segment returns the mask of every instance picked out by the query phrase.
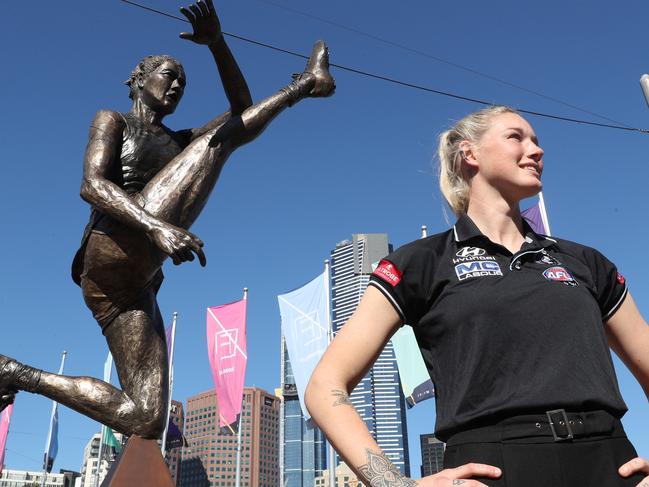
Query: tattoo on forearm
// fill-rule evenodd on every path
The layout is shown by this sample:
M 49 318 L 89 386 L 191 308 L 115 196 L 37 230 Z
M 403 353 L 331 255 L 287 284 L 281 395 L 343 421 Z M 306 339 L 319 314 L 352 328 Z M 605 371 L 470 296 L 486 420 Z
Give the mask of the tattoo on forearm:
M 400 471 L 391 462 L 384 453 L 379 453 L 375 452 L 370 449 L 366 449 L 367 463 L 357 468 L 364 478 L 363 480 L 365 484 L 371 487 L 416 487 L 418 482 L 402 475 Z
M 454 479 L 452 482 L 452 485 L 460 485 L 465 483 L 465 480 L 458 479 Z
M 341 405 L 348 405 L 354 407 L 348 395 L 345 391 L 341 390 L 332 390 L 331 393 L 336 398 L 332 405 L 334 407 Z

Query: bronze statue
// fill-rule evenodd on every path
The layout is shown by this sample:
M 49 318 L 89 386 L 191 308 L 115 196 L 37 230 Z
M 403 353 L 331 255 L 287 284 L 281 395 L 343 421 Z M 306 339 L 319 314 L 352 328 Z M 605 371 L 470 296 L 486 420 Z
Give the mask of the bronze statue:
M 168 365 L 163 323 L 155 296 L 163 278 L 160 266 L 169 255 L 175 265 L 198 258 L 202 266 L 206 264 L 202 241 L 187 230 L 199 215 L 228 157 L 235 149 L 256 138 L 273 118 L 284 109 L 307 97 L 326 97 L 333 94 L 335 83 L 329 72 L 327 47 L 320 41 L 316 43 L 304 72 L 275 94 L 254 105 L 246 82 L 222 35 L 220 24 L 211 0 L 200 0 L 182 11 L 192 25 L 193 33 L 181 33 L 180 37 L 208 47 L 214 58 L 231 109 L 199 128 L 173 131 L 162 124 L 162 119 L 174 111 L 185 89 L 185 74 L 181 63 L 168 56 L 149 56 L 140 62 L 127 81 L 133 102 L 130 112 L 123 114 L 108 110 L 99 111 L 92 122 L 85 157 L 81 195 L 94 209 L 73 264 L 73 278 L 82 288 L 84 300 L 102 329 L 114 358 L 122 390 L 95 378 L 62 376 L 39 370 L 0 355 L 0 410 L 12 402 L 16 391 L 23 390 L 44 395 L 128 435 L 157 438 L 163 430 L 168 394 Z

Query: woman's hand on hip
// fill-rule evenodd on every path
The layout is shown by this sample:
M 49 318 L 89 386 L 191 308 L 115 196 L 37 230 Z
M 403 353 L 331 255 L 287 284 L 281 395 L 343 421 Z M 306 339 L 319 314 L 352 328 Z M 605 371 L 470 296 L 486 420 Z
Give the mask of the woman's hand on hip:
M 637 473 L 641 473 L 648 474 L 636 487 L 649 487 L 649 461 L 640 457 L 638 457 L 631 460 L 620 467 L 618 471 L 621 476 L 625 478 Z
M 455 468 L 445 469 L 434 475 L 425 477 L 416 482 L 417 487 L 450 487 L 454 486 L 473 487 L 488 487 L 479 481 L 469 479 L 471 477 L 478 476 L 483 477 L 498 478 L 503 474 L 499 468 L 484 464 L 470 463 Z

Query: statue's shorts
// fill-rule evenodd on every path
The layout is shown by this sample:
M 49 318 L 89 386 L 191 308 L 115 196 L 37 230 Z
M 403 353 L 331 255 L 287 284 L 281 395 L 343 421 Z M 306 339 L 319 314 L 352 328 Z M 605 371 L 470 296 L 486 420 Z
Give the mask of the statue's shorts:
M 75 265 L 80 271 L 80 284 L 85 302 L 103 331 L 120 314 L 132 308 L 145 294 L 151 293 L 154 298 L 163 280 L 161 266 L 165 257 L 149 240 L 146 235 L 112 220 L 104 218 L 100 227 L 89 230 L 75 259 Z

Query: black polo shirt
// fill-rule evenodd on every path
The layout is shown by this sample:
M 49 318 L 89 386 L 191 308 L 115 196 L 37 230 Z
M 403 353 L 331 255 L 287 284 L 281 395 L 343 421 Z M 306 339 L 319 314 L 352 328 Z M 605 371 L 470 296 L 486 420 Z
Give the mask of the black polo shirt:
M 525 243 L 515 255 L 482 234 L 469 217 L 464 214 L 451 230 L 403 246 L 382 260 L 369 281 L 385 295 L 405 322 L 412 326 L 436 391 L 436 436 L 445 441 L 455 432 L 496 421 L 511 415 L 541 413 L 551 409 L 564 408 L 569 411 L 606 410 L 620 418 L 627 408 L 621 397 L 604 329 L 603 322 L 619 308 L 627 294 L 625 280 L 612 263 L 594 249 L 568 241 L 535 234 L 527 226 Z

